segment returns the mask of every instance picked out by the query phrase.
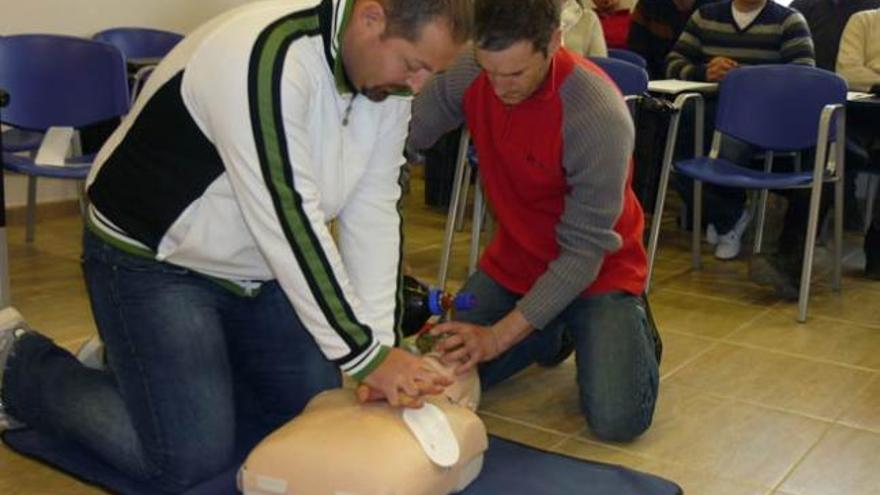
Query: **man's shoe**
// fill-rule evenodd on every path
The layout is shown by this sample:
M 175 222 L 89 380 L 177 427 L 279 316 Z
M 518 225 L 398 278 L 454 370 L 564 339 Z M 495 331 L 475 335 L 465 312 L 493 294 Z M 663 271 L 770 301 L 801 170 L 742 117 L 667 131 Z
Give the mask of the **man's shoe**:
M 716 228 L 714 224 L 710 223 L 707 227 L 706 232 L 706 239 L 707 243 L 714 246 L 718 244 L 719 240 L 719 236 Z
M 741 250 L 741 237 L 733 228 L 732 230 L 723 235 L 719 236 L 715 249 L 714 256 L 720 260 L 731 260 L 737 257 Z
M 780 298 L 791 301 L 798 299 L 799 293 L 799 270 L 794 268 L 794 264 L 784 261 L 779 255 L 771 254 L 769 255 L 757 255 L 752 257 L 749 263 L 749 276 L 752 281 L 760 285 L 772 286 Z
M 9 359 L 13 352 L 15 343 L 22 335 L 28 331 L 26 324 L 18 311 L 11 307 L 0 310 L 0 432 L 9 429 L 21 428 L 23 425 L 7 414 L 3 402 L 2 397 L 3 381 L 7 364 Z
M 543 367 L 553 367 L 557 366 L 566 360 L 574 352 L 575 346 L 575 341 L 571 332 L 567 327 L 562 331 L 561 342 L 559 352 L 550 359 L 546 360 L 538 360 L 536 363 Z
M 715 257 L 722 260 L 730 260 L 736 258 L 739 254 L 741 250 L 741 240 L 751 220 L 751 214 L 749 210 L 744 210 L 737 222 L 731 230 L 723 235 L 718 236 L 715 252 Z

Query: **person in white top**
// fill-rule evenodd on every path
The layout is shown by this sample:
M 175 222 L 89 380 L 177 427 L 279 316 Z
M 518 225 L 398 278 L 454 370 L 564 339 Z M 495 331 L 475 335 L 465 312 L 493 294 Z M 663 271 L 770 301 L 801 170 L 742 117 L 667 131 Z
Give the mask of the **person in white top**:
M 847 80 L 850 89 L 858 91 L 878 91 L 880 84 L 880 8 L 856 13 L 849 20 L 844 30 L 841 41 L 836 66 L 836 71 Z
M 846 79 L 851 90 L 872 92 L 880 97 L 880 8 L 855 13 L 849 20 L 843 32 L 836 65 L 837 72 Z M 880 165 L 880 109 L 855 106 L 847 109 L 847 133 L 867 151 L 869 166 L 876 171 Z M 880 210 L 878 206 L 875 211 L 864 242 L 864 248 L 866 259 L 865 275 L 870 279 L 880 280 Z M 880 202 L 875 202 L 879 207 Z
M 563 44 L 566 48 L 585 57 L 607 57 L 608 53 L 602 26 L 597 15 L 592 8 L 584 8 L 581 0 L 565 0 L 562 13 Z
M 397 405 L 442 390 L 451 380 L 396 346 L 402 309 L 400 289 L 402 251 L 399 178 L 413 92 L 453 59 L 470 34 L 470 0 L 271 0 L 248 3 L 208 22 L 184 39 L 157 67 L 129 115 L 100 151 L 86 187 L 90 203 L 82 262 L 97 327 L 106 347 L 108 370 L 86 369 L 70 354 L 18 320 L 0 328 L 0 398 L 8 416 L 61 439 L 154 490 L 177 493 L 230 467 L 240 452 L 299 412 L 313 395 L 340 384 L 340 371 L 372 387 L 372 397 Z M 339 236 L 334 240 L 326 224 L 335 219 Z

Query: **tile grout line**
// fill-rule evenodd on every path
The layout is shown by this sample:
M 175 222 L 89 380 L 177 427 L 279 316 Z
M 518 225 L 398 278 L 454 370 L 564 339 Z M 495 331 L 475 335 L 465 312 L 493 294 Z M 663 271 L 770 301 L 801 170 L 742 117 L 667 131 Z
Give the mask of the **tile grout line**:
M 803 462 L 818 446 L 829 434 L 834 425 L 833 421 L 826 425 L 825 429 L 812 445 L 797 459 L 793 462 L 791 466 L 774 487 L 772 493 L 781 489 L 784 484 L 794 473 Z
M 877 434 L 880 434 L 880 430 L 876 430 L 871 428 L 852 425 L 847 423 L 842 422 L 842 418 L 864 393 L 872 387 L 880 378 L 880 373 L 875 373 L 875 376 L 870 380 L 859 390 L 852 397 L 844 406 L 834 420 L 834 424 L 853 429 L 866 431 Z
M 712 398 L 732 401 L 770 411 L 791 415 L 824 423 L 834 424 L 836 420 L 791 409 L 766 404 L 756 401 L 709 391 L 701 388 L 688 385 L 674 384 L 675 387 L 697 392 Z
M 683 295 L 691 297 L 697 297 L 727 304 L 732 304 L 743 307 L 748 307 L 752 308 L 757 307 L 763 307 L 767 305 L 741 301 L 718 296 L 696 293 L 685 290 L 669 287 L 667 288 L 663 288 L 662 290 L 679 295 Z M 774 301 L 770 307 L 774 307 L 781 301 Z
M 488 416 L 510 422 L 520 426 L 523 426 L 543 432 L 566 437 L 570 436 L 571 434 L 534 424 L 530 423 L 526 421 L 481 409 L 477 409 L 479 413 Z M 579 430 L 573 434 L 579 433 L 581 431 Z
M 715 349 L 725 341 L 721 339 L 710 339 L 713 343 L 701 352 L 698 353 L 685 361 L 678 366 L 669 371 L 660 377 L 661 383 L 669 378 L 682 369 L 704 356 L 711 351 Z M 728 335 L 735 334 L 743 328 L 757 320 L 773 309 L 770 307 L 761 312 L 760 312 L 733 329 Z

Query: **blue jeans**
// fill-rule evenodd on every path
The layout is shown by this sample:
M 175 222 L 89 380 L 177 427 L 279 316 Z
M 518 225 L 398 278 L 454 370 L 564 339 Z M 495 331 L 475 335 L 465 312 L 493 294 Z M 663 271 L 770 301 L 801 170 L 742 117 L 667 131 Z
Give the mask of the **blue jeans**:
M 630 441 L 645 431 L 651 424 L 658 390 L 659 374 L 651 325 L 641 298 L 626 293 L 611 293 L 576 299 L 544 329 L 537 329 L 519 343 L 494 360 L 480 365 L 479 372 L 483 388 L 489 388 L 536 362 L 551 360 L 560 350 L 564 330 L 570 331 L 575 343 L 575 352 L 581 409 L 593 433 L 605 441 Z M 456 319 L 482 325 L 491 325 L 513 310 L 521 296 L 502 287 L 483 272 L 479 271 L 470 277 L 462 290 L 476 295 L 477 304 L 473 310 L 458 313 Z
M 162 491 L 179 492 L 230 467 L 262 437 L 299 413 L 311 397 L 324 390 L 341 386 L 338 368 L 324 357 L 276 282 L 270 282 L 254 297 L 239 296 L 202 276 L 179 267 L 124 253 L 87 232 L 84 237 L 83 268 L 94 315 L 107 352 L 108 371 L 85 369 L 73 356 L 36 332 L 19 339 L 8 364 L 3 391 L 12 416 L 33 427 L 75 444 L 128 475 Z

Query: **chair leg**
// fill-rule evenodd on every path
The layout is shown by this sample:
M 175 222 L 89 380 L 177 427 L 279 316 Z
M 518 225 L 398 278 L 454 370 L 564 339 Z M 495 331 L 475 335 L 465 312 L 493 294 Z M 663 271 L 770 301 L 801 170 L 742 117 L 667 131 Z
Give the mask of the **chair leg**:
M 755 237 L 754 241 L 753 254 L 758 254 L 762 251 L 763 235 L 766 219 L 766 213 L 769 191 L 765 189 L 758 192 L 758 201 L 756 214 L 757 220 L 755 228 Z M 774 158 L 774 152 L 767 150 L 765 154 L 764 171 L 768 173 L 772 171 L 772 167 Z M 800 155 L 798 153 L 796 160 L 799 164 L 799 159 Z
M 475 272 L 480 250 L 480 242 L 483 225 L 483 221 L 485 217 L 485 208 L 482 188 L 480 186 L 479 181 L 475 185 L 471 240 L 469 255 L 468 272 L 468 276 Z
M 29 244 L 34 241 L 35 233 L 36 200 L 37 192 L 37 176 L 28 176 L 27 202 L 26 209 L 26 226 L 25 241 Z
M 755 227 L 755 237 L 754 241 L 753 254 L 759 254 L 762 250 L 763 238 L 763 234 L 766 222 L 766 214 L 769 191 L 765 189 L 760 191 L 758 194 L 758 200 L 756 216 L 757 219 Z
M 834 191 L 835 199 L 834 212 L 834 244 L 833 261 L 832 290 L 838 293 L 841 289 L 842 271 L 843 243 L 844 211 L 844 180 L 841 176 L 835 184 Z
M 702 181 L 694 180 L 693 203 L 692 245 L 692 265 L 695 270 L 701 269 L 701 255 L 702 219 L 702 192 L 703 186 Z
M 457 213 L 461 199 L 461 194 L 467 165 L 467 149 L 469 138 L 469 134 L 466 129 L 462 131 L 453 183 L 453 188 L 450 201 L 445 229 L 444 240 L 441 252 L 441 257 L 437 280 L 438 287 L 442 289 L 445 287 L 448 275 L 449 261 L 450 261 Z
M 0 250 L 0 308 L 5 308 L 12 305 L 9 278 L 8 252 L 7 245 L 8 247 L 7 230 L 3 225 L 0 229 L 0 246 L 3 246 Z
M 875 203 L 878 191 L 880 188 L 880 175 L 872 174 L 868 176 L 868 186 L 866 196 L 866 207 L 864 221 L 864 229 L 866 233 L 870 229 L 873 218 Z
M 807 309 L 813 262 L 818 224 L 818 219 L 819 207 L 821 199 L 822 185 L 822 181 L 814 181 L 812 188 L 808 224 L 804 244 L 804 252 L 799 294 L 798 301 L 798 314 L 797 321 L 802 323 L 806 321 L 807 317 Z
M 456 214 L 456 230 L 461 233 L 464 229 L 464 219 L 466 212 L 471 179 L 474 169 L 468 164 L 467 168 L 464 175 L 464 179 L 462 185 L 462 190 Z
M 651 228 L 648 245 L 648 272 L 647 272 L 645 293 L 647 294 L 650 290 L 653 271 L 659 241 L 659 237 L 669 180 L 671 172 L 673 156 L 681 113 L 678 110 L 672 117 L 669 124 L 665 146 L 658 188 L 652 220 Z

